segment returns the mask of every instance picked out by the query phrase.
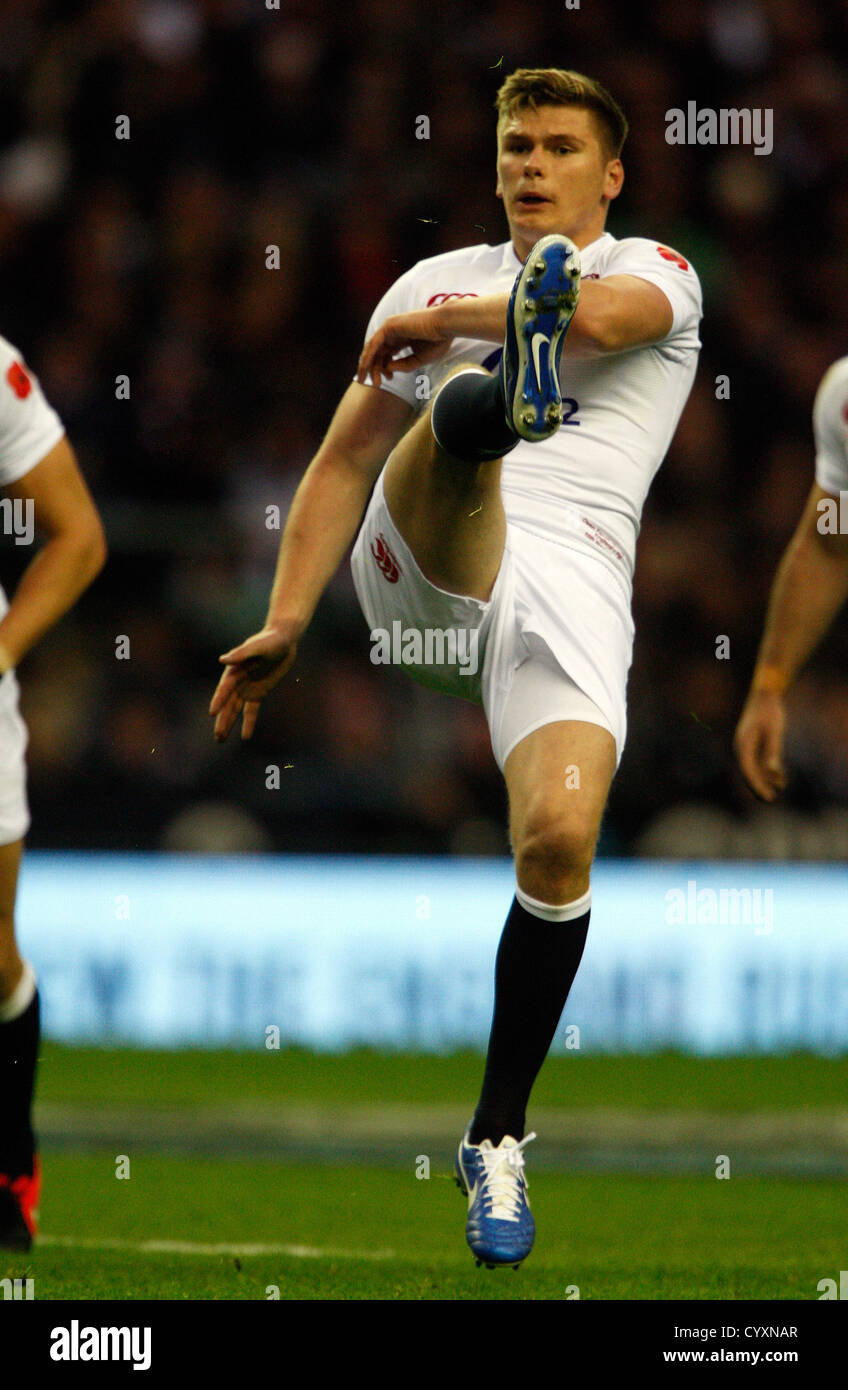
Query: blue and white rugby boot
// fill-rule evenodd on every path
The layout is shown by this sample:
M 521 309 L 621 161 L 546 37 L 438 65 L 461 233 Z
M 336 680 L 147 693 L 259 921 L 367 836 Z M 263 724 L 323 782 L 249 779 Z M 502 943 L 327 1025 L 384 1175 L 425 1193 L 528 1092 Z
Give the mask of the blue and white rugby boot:
M 535 1224 L 528 1202 L 523 1149 L 536 1136 L 533 1132 L 519 1142 L 506 1135 L 496 1148 L 487 1138 L 479 1145 L 469 1144 L 467 1131 L 460 1144 L 455 1165 L 457 1184 L 469 1200 L 466 1239 L 478 1265 L 485 1264 L 490 1268 L 511 1263 L 516 1269 L 532 1249 L 535 1237 Z
M 555 234 L 543 237 L 534 246 L 515 281 L 508 306 L 506 335 L 500 370 L 508 427 L 523 439 L 533 442 L 547 438 L 556 432 L 562 421 L 562 404 L 559 381 L 559 366 L 566 332 L 578 304 L 581 269 L 579 250 L 567 237 Z

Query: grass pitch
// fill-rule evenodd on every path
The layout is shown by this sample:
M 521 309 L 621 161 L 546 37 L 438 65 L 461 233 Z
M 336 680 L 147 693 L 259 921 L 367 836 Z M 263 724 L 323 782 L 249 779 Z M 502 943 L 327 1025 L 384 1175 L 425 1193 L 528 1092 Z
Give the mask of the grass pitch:
M 482 1065 L 478 1057 L 423 1058 L 362 1053 L 316 1058 L 304 1053 L 145 1053 L 46 1047 L 39 1086 L 45 1179 L 39 1244 L 28 1257 L 0 1254 L 0 1277 L 33 1278 L 36 1299 L 400 1300 L 727 1299 L 817 1299 L 817 1283 L 844 1268 L 848 1185 L 843 1177 L 736 1173 L 730 1151 L 730 1179 L 717 1179 L 713 1160 L 732 1117 L 762 1121 L 767 1148 L 773 1120 L 788 1115 L 815 1135 L 830 1116 L 838 1130 L 848 1110 L 848 1068 L 844 1061 L 807 1057 L 703 1061 L 684 1057 L 548 1059 L 529 1119 L 540 1135 L 528 1154 L 530 1193 L 538 1230 L 536 1249 L 521 1270 L 477 1271 L 464 1243 L 465 1202 L 453 1184 L 450 1166 L 456 1116 L 474 1095 Z M 595 1113 L 615 1119 L 618 1146 L 608 1164 L 600 1156 L 552 1171 L 543 1163 L 546 1117 L 566 1128 Z M 642 1122 L 666 1124 L 674 1142 L 663 1172 L 617 1172 L 620 1133 L 641 1114 Z M 290 1135 L 284 1161 L 234 1150 L 217 1157 L 216 1136 L 246 1114 L 267 1120 L 270 1155 L 278 1134 Z M 675 1171 L 677 1116 L 705 1116 L 703 1170 Z M 331 1148 L 314 1160 L 334 1118 L 358 1121 L 379 1157 L 370 1160 L 367 1142 L 357 1158 Z M 405 1123 L 409 1134 L 389 1134 L 395 1147 L 380 1148 L 381 1116 L 390 1131 Z M 313 1121 L 322 1114 L 330 1123 L 319 1133 Z

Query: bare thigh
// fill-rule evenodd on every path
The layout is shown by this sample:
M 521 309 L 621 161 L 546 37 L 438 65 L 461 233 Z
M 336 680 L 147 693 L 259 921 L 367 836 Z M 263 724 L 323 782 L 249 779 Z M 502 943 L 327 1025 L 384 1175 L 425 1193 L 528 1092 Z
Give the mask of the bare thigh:
M 501 564 L 506 536 L 506 519 L 500 489 L 501 459 L 474 465 L 448 455 L 436 442 L 431 429 L 429 411 L 419 419 L 398 444 L 388 463 L 384 478 L 384 493 L 391 516 L 425 576 L 435 585 L 450 592 L 488 600 Z

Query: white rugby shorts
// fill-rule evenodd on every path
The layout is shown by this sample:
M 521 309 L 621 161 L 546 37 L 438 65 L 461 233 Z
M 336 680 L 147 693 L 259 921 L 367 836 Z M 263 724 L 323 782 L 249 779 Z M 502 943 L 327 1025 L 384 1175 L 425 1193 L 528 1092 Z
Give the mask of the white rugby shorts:
M 353 580 L 362 611 L 371 630 L 372 660 L 396 662 L 418 681 L 437 690 L 482 703 L 488 721 L 495 758 L 502 771 L 508 755 L 524 737 L 551 721 L 578 720 L 598 724 L 613 734 L 619 762 L 626 738 L 626 683 L 632 655 L 634 629 L 627 589 L 603 561 L 508 524 L 504 557 L 489 601 L 446 592 L 426 579 L 392 519 L 384 497 L 382 472 L 378 479 L 350 558 Z
M 24 837 L 31 824 L 26 791 L 26 770 L 25 755 L 28 739 L 27 729 L 19 710 L 19 688 L 14 671 L 9 671 L 0 680 L 0 845 L 10 844 Z

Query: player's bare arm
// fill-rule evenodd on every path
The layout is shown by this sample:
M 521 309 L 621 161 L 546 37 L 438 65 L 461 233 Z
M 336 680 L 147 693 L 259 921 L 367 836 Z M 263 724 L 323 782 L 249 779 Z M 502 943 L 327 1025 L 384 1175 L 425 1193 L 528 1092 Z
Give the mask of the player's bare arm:
M 63 617 L 102 568 L 106 557 L 106 544 L 100 519 L 67 438 L 63 437 L 35 467 L 5 489 L 8 496 L 33 503 L 35 526 L 46 538 L 22 575 L 7 612 L 0 623 L 0 665 L 4 670 L 16 665 L 37 640 Z
M 389 318 L 364 345 L 358 367 L 358 379 L 363 382 L 369 373 L 376 384 L 395 373 L 416 371 L 444 355 L 453 339 L 460 337 L 498 344 L 504 340 L 508 295 L 491 295 L 453 301 Z M 632 275 L 612 275 L 598 281 L 582 283 L 580 301 L 570 325 L 568 342 L 564 354 L 565 358 L 620 352 L 661 341 L 672 328 L 673 314 L 668 298 L 658 286 Z
M 839 503 L 816 483 L 812 488 L 802 518 L 782 558 L 771 591 L 764 633 L 751 686 L 735 735 L 735 749 L 743 773 L 751 789 L 764 801 L 774 801 L 784 787 L 783 744 L 785 724 L 785 694 L 811 654 L 815 651 L 848 596 L 848 535 L 822 533 L 820 503 L 827 498 Z
M 253 735 L 260 701 L 289 670 L 296 656 L 297 644 L 309 624 L 320 597 L 341 562 L 357 528 L 375 480 L 387 457 L 414 417 L 409 405 L 387 392 L 353 383 L 344 395 L 324 439 L 297 489 L 282 537 L 266 621 L 263 629 L 220 657 L 225 668 L 210 704 L 210 714 L 215 717 L 214 735 L 219 741 L 226 738 L 241 713 L 243 740 Z

